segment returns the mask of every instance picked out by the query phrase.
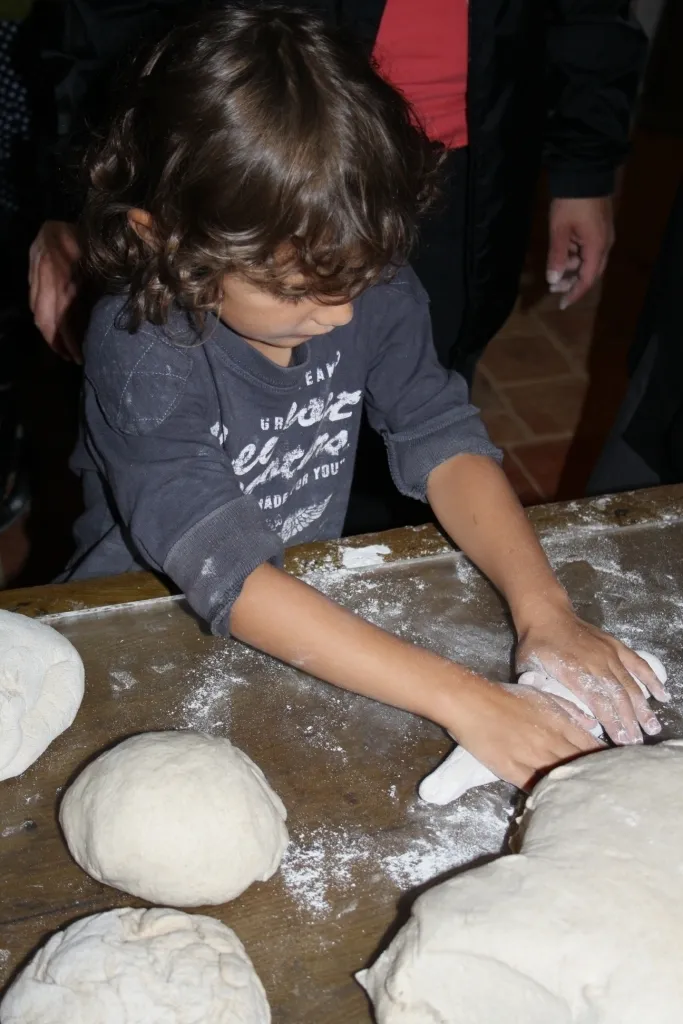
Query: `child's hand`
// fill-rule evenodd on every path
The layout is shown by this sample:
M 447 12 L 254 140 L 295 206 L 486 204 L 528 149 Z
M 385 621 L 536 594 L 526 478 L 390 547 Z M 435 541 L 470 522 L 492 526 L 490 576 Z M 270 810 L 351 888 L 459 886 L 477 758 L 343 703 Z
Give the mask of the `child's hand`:
M 587 704 L 616 744 L 642 742 L 641 729 L 650 735 L 658 734 L 662 728 L 630 673 L 638 677 L 658 701 L 669 701 L 669 695 L 647 663 L 618 640 L 582 620 L 567 607 L 559 608 L 546 609 L 520 632 L 516 661 L 518 672 L 541 668 L 568 688 Z
M 458 742 L 499 777 L 523 789 L 529 789 L 541 774 L 562 763 L 605 746 L 589 732 L 596 722 L 570 702 L 523 686 L 493 684 L 479 678 L 461 705 L 458 726 L 450 730 Z

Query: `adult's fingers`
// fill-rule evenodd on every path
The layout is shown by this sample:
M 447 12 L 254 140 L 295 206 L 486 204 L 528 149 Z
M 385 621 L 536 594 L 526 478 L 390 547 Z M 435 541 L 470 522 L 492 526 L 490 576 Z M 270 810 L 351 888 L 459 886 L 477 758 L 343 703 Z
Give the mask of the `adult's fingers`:
M 42 250 L 34 244 L 30 249 L 29 264 L 29 274 L 28 278 L 29 286 L 29 306 L 32 314 L 35 315 L 38 292 L 41 267 Z
M 570 256 L 571 236 L 570 225 L 563 225 L 552 226 L 546 268 L 546 280 L 549 285 L 557 284 L 564 274 L 567 268 L 567 263 Z
M 57 333 L 55 350 L 65 359 L 74 362 L 79 365 L 82 365 L 83 359 L 81 343 L 72 325 L 64 317 Z
M 605 249 L 602 239 L 588 239 L 581 246 L 581 266 L 574 286 L 569 294 L 562 299 L 560 308 L 565 309 L 579 301 L 594 285 L 598 279 L 602 263 L 605 256 Z
M 54 343 L 57 326 L 57 316 L 56 309 L 57 295 L 52 275 L 46 272 L 45 264 L 43 262 L 39 276 L 33 309 L 34 322 L 46 342 L 52 347 Z

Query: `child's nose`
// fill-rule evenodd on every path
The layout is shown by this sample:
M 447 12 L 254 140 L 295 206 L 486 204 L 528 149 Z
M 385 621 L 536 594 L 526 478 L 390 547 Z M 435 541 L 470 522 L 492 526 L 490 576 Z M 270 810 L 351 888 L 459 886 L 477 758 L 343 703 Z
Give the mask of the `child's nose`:
M 351 322 L 353 315 L 353 307 L 351 303 L 346 303 L 339 305 L 329 305 L 321 306 L 316 313 L 315 319 L 321 326 L 328 327 L 336 327 L 343 326 Z

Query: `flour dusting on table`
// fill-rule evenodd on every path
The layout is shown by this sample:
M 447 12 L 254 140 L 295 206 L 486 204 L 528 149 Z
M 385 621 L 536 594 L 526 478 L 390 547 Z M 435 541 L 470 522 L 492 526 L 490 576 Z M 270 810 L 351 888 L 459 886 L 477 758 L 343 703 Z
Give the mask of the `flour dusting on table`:
M 181 727 L 198 731 L 211 732 L 215 730 L 225 731 L 230 727 L 232 711 L 232 693 L 234 688 L 246 685 L 247 680 L 231 670 L 231 659 L 227 656 L 229 652 L 225 649 L 200 659 L 186 675 L 187 691 L 178 710 L 181 722 Z
M 501 852 L 509 825 L 512 806 L 490 792 L 481 792 L 469 801 L 463 801 L 448 808 L 431 808 L 414 800 L 407 808 L 405 827 L 390 834 L 369 835 L 349 828 L 321 827 L 308 831 L 293 831 L 281 868 L 285 887 L 302 911 L 313 917 L 327 916 L 334 907 L 368 890 L 368 875 L 372 881 L 388 880 L 398 893 L 406 892 L 480 858 Z M 502 787 L 510 797 L 513 787 Z

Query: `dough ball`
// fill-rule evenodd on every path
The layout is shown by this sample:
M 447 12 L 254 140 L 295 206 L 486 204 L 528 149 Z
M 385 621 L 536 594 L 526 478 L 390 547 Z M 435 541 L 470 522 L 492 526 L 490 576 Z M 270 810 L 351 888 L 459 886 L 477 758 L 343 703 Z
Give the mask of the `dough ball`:
M 143 734 L 129 738 L 88 765 L 65 794 L 60 811 L 60 821 L 72 856 L 89 875 L 104 883 L 154 903 L 188 906 L 225 903 L 239 895 L 254 881 L 269 879 L 278 868 L 288 841 L 285 807 L 256 765 L 225 738 L 197 733 L 169 731 Z
M 643 1024 L 680 1024 L 683 1002 L 683 980 L 679 951 L 683 942 L 683 740 L 674 740 L 654 746 L 623 747 L 593 754 L 553 771 L 531 794 L 521 823 L 519 855 L 509 855 L 436 886 L 416 900 L 411 918 L 377 962 L 357 977 L 373 1000 L 378 1024 L 579 1024 Z
M 52 741 L 71 725 L 81 704 L 84 691 L 84 671 L 81 658 L 71 643 L 54 629 L 25 616 L 0 610 L 0 780 L 4 780 L 21 774 L 42 755 Z
M 263 987 L 240 941 L 231 929 L 211 918 L 167 909 L 139 909 L 123 908 L 85 918 L 52 936 L 10 987 L 0 1007 L 0 1024 L 195 1024 L 269 1024 L 271 1017 Z

